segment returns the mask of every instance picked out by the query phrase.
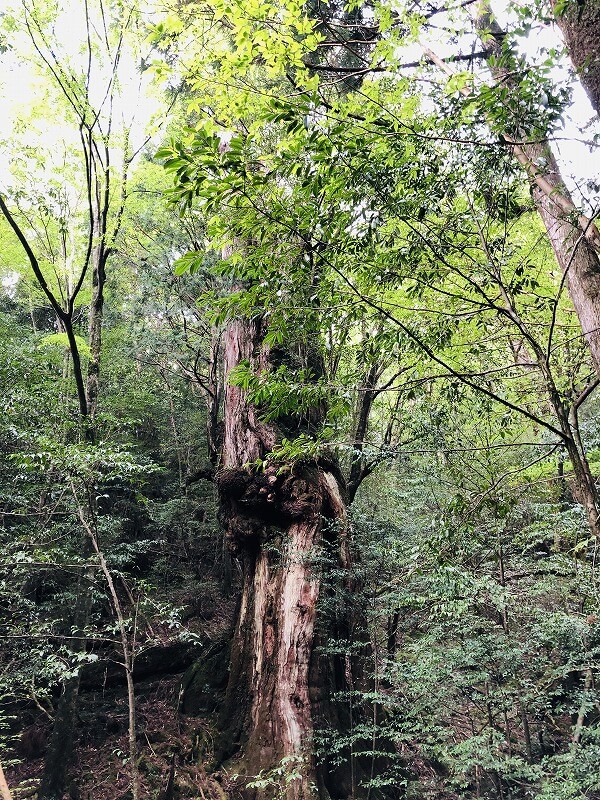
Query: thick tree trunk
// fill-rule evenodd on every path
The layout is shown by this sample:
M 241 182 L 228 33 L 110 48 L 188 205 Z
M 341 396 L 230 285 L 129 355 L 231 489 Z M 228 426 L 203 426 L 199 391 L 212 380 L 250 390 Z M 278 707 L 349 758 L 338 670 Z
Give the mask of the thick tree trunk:
M 534 202 L 545 226 L 559 265 L 565 277 L 570 296 L 582 328 L 583 335 L 588 343 L 596 370 L 600 376 L 600 260 L 597 250 L 599 245 L 597 231 L 592 221 L 578 214 L 570 194 L 561 177 L 558 165 L 548 145 L 544 143 L 528 142 L 526 134 L 518 132 L 518 136 L 523 142 L 513 144 L 513 154 L 526 170 L 531 182 Z M 515 70 L 501 64 L 505 54 L 502 47 L 504 34 L 495 20 L 487 0 L 482 0 L 479 5 L 476 26 L 483 45 L 488 55 L 488 64 L 495 80 L 518 91 L 518 87 Z
M 314 462 L 288 466 L 269 466 L 263 470 L 251 465 L 272 451 L 277 435 L 275 426 L 262 423 L 243 389 L 228 385 L 225 391 L 223 465 L 217 476 L 221 500 L 221 514 L 230 546 L 242 561 L 244 581 L 238 619 L 233 640 L 229 683 L 220 724 L 224 730 L 223 756 L 238 754 L 234 769 L 244 776 L 246 785 L 259 775 L 270 783 L 263 787 L 246 787 L 246 796 L 260 798 L 284 797 L 288 800 L 307 800 L 320 794 L 312 749 L 313 713 L 309 683 L 317 603 L 320 587 L 318 551 L 326 518 L 339 518 L 345 510 L 341 481 L 334 471 Z M 268 350 L 263 344 L 262 320 L 234 320 L 225 333 L 225 375 L 245 359 L 257 370 L 268 368 Z
M 570 297 L 582 328 L 582 332 L 589 346 L 596 370 L 600 375 L 600 260 L 595 250 L 582 235 L 581 230 L 548 195 L 533 185 L 533 198 L 546 229 L 558 263 L 565 276 Z M 568 195 L 568 191 L 561 178 L 558 165 L 548 146 L 535 144 L 528 146 L 530 150 L 529 157 L 536 162 L 546 164 L 546 178 L 562 195 Z
M 322 531 L 321 513 L 329 506 L 329 497 L 339 495 L 336 477 L 315 466 L 297 475 L 303 494 L 307 488 L 313 499 L 312 511 L 304 511 L 301 518 L 284 529 L 274 528 L 263 530 L 263 536 L 271 537 L 243 549 L 244 583 L 240 611 L 232 648 L 231 673 L 227 694 L 226 712 L 237 716 L 237 730 L 231 731 L 241 748 L 240 769 L 249 777 L 283 768 L 281 775 L 273 778 L 288 800 L 318 797 L 315 787 L 317 779 L 313 753 L 313 710 L 309 681 L 320 580 L 316 557 Z M 270 798 L 274 790 L 272 786 L 263 792 L 257 791 L 256 797 Z M 290 779 L 290 773 L 298 774 L 298 778 Z
M 551 0 L 556 21 L 562 32 L 573 64 L 596 113 L 600 116 L 600 2 L 596 0 L 579 0 L 575 2 L 559 3 L 555 0 Z

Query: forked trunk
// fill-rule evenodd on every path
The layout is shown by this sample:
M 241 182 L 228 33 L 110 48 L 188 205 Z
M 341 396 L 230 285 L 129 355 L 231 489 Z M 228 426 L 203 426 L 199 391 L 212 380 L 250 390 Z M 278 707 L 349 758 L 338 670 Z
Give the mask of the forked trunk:
M 242 774 L 246 797 L 264 798 L 283 797 L 287 800 L 305 800 L 319 796 L 312 744 L 313 718 L 309 681 L 317 603 L 320 587 L 318 556 L 323 531 L 328 519 L 344 516 L 341 482 L 334 467 L 328 468 L 314 462 L 258 468 L 252 463 L 265 457 L 276 444 L 276 426 L 262 422 L 243 389 L 228 385 L 225 392 L 225 419 L 222 467 L 217 477 L 221 500 L 221 514 L 230 546 L 238 556 L 243 566 L 243 587 L 239 615 L 232 645 L 230 678 L 221 722 L 224 733 L 223 756 L 237 755 L 231 764 L 232 771 Z M 264 344 L 261 320 L 233 321 L 225 335 L 225 375 L 245 359 L 258 371 L 268 368 L 268 351 Z

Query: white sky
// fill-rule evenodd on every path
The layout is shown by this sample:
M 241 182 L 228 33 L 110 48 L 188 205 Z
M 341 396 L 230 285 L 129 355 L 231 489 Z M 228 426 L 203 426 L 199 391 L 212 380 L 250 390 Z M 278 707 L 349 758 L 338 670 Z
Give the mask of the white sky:
M 600 123 L 583 88 L 578 80 L 571 81 L 571 65 L 566 55 L 562 62 L 554 67 L 551 74 L 556 84 L 573 83 L 572 104 L 562 113 L 563 127 L 557 131 L 552 147 L 561 168 L 563 178 L 573 193 L 575 201 L 585 205 L 588 212 L 597 212 L 600 208 L 600 194 L 592 192 L 585 184 L 590 178 L 600 182 L 600 149 L 597 145 L 593 150 L 586 142 L 590 142 L 597 133 L 600 137 Z M 532 30 L 527 39 L 519 39 L 519 47 L 526 57 L 528 64 L 538 63 L 546 58 L 545 51 L 555 48 L 560 50 L 563 46 L 563 41 L 558 27 L 537 25 Z M 444 33 L 437 35 L 433 31 L 425 44 L 441 57 L 449 57 L 459 52 L 467 54 L 472 51 L 473 35 L 462 36 L 450 44 L 448 35 Z M 509 20 L 515 21 L 514 12 L 510 13 L 511 0 L 491 0 L 492 7 L 502 28 L 510 28 Z M 410 53 L 408 60 L 419 60 L 423 51 L 420 46 Z M 449 23 L 441 15 L 434 20 L 440 28 Z M 460 63 L 455 66 L 456 72 L 462 68 Z M 481 82 L 486 81 L 482 75 Z
M 11 49 L 0 55 L 0 144 L 5 153 L 15 152 L 14 146 L 44 147 L 46 158 L 61 164 L 66 147 L 79 147 L 79 135 L 76 125 L 65 123 L 59 110 L 63 101 L 55 108 L 52 102 L 44 102 L 44 86 L 48 86 L 47 80 L 40 76 L 38 67 L 39 57 L 32 55 L 30 38 L 24 30 L 10 34 Z M 153 122 L 159 113 L 162 105 L 158 93 L 152 91 L 153 75 L 149 72 L 139 73 L 140 56 L 126 46 L 122 50 L 118 71 L 119 81 L 113 108 L 113 130 L 117 137 L 126 127 L 131 131 L 131 149 L 135 150 L 143 144 L 148 132 L 157 127 Z M 84 3 L 80 0 L 63 0 L 60 13 L 54 27 L 57 45 L 55 49 L 61 60 L 72 65 L 74 72 L 82 72 L 87 64 L 83 44 L 86 34 Z M 94 59 L 92 66 L 89 94 L 92 107 L 107 112 L 106 94 L 112 69 L 110 57 Z M 0 159 L 0 187 L 10 183 L 10 164 Z M 10 11 L 9 5 L 14 5 L 20 18 L 23 14 L 15 0 L 0 0 L 0 10 Z M 29 121 L 23 128 L 23 120 Z

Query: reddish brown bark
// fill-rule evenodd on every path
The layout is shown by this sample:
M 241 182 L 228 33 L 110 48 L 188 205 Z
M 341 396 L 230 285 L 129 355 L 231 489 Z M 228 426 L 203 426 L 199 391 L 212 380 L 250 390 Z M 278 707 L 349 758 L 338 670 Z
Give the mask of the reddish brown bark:
M 310 481 L 314 504 L 311 511 L 285 529 L 269 526 L 263 529 L 261 540 L 243 548 L 244 582 L 240 611 L 232 648 L 232 670 L 228 693 L 229 710 L 240 715 L 238 734 L 242 754 L 239 765 L 248 776 L 275 769 L 287 758 L 289 769 L 301 775 L 299 779 L 281 782 L 288 800 L 315 797 L 316 773 L 312 749 L 313 727 L 313 711 L 309 686 L 309 676 L 314 640 L 314 630 L 320 586 L 319 568 L 315 563 L 315 556 L 321 540 L 322 524 L 321 512 L 330 510 L 329 500 L 330 492 L 337 493 L 337 480 L 330 474 L 312 467 L 296 476 L 304 489 Z M 271 797 L 267 792 L 257 792 L 256 797 Z
M 11 794 L 4 773 L 1 763 L 0 764 L 0 794 L 3 800 L 12 800 Z
M 225 389 L 223 465 L 217 476 L 221 500 L 221 515 L 231 549 L 237 554 L 243 566 L 243 585 L 239 614 L 232 644 L 230 676 L 221 722 L 228 739 L 225 755 L 237 754 L 231 769 L 243 775 L 246 785 L 258 776 L 273 779 L 287 800 L 304 800 L 320 796 L 312 746 L 314 722 L 309 681 L 320 578 L 316 557 L 327 518 L 343 517 L 345 507 L 341 482 L 334 470 L 313 462 L 257 468 L 253 463 L 269 454 L 277 440 L 277 426 L 263 422 L 242 388 L 229 385 Z M 262 320 L 234 320 L 225 332 L 225 375 L 245 359 L 257 372 L 268 368 L 268 349 L 263 342 Z M 248 797 L 267 798 L 274 796 L 275 785 L 245 790 Z
M 243 361 L 247 361 L 257 371 L 268 369 L 268 352 L 263 343 L 262 326 L 262 319 L 256 318 L 251 320 L 235 320 L 230 323 L 224 335 L 224 370 L 226 382 L 224 416 L 224 440 L 222 454 L 222 465 L 224 469 L 238 469 L 261 458 L 271 451 L 276 441 L 276 432 L 273 426 L 264 424 L 260 419 L 257 411 L 247 398 L 246 392 L 242 388 L 227 384 L 229 373 Z

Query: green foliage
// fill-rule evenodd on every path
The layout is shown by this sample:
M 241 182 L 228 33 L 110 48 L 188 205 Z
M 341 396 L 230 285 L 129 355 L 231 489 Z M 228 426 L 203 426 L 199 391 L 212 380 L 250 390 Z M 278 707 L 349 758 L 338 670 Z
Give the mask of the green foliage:
M 193 484 L 193 474 L 207 460 L 202 438 L 212 404 L 219 412 L 224 379 L 216 365 L 223 328 L 234 322 L 260 323 L 266 366 L 243 361 L 226 377 L 280 433 L 277 443 L 256 466 L 288 471 L 301 462 L 337 458 L 349 476 L 359 470 L 362 484 L 352 511 L 348 538 L 358 553 L 350 575 L 340 567 L 328 524 L 313 568 L 323 579 L 318 653 L 338 681 L 333 725 L 317 720 L 316 756 L 332 772 L 350 762 L 354 783 L 373 797 L 385 789 L 421 799 L 590 798 L 598 791 L 598 589 L 596 546 L 571 495 L 572 474 L 563 452 L 558 405 L 572 421 L 577 397 L 590 386 L 591 362 L 525 184 L 500 136 L 545 139 L 556 131 L 569 91 L 552 79 L 555 53 L 542 53 L 535 66 L 526 66 L 512 48 L 517 31 L 506 38 L 498 66 L 521 74 L 518 92 L 468 69 L 446 76 L 424 62 L 414 74 L 397 70 L 409 43 L 418 41 L 435 9 L 390 7 L 333 9 L 329 28 L 298 2 L 217 0 L 202 9 L 180 7 L 151 22 L 152 71 L 182 83 L 176 48 L 186 48 L 185 120 L 156 154 L 170 183 L 164 203 L 165 176 L 149 156 L 132 173 L 119 237 L 108 232 L 114 265 L 106 310 L 101 399 L 94 444 L 81 441 L 63 333 L 58 334 L 5 223 L 0 228 L 2 277 L 7 281 L 0 322 L 0 380 L 3 386 L 0 428 L 0 589 L 5 640 L 0 697 L 50 708 L 57 684 L 94 659 L 113 659 L 117 629 L 96 562 L 82 544 L 92 526 L 124 604 L 126 630 L 143 647 L 165 635 L 199 638 L 181 627 L 193 596 L 211 604 L 205 573 L 221 566 L 213 489 Z M 44 243 L 41 265 L 56 293 L 71 280 L 63 238 L 76 254 L 85 251 L 86 204 L 71 203 L 79 169 L 69 147 L 40 190 L 37 179 L 48 158 L 29 146 L 13 162 L 15 207 Z M 253 777 L 247 788 L 282 797 L 302 775 L 302 761 L 291 758 Z M 72 616 L 82 574 L 93 588 L 86 653 L 77 650 Z M 595 468 L 600 444 L 596 407 L 581 408 L 578 447 Z M 365 30 L 358 55 L 330 36 L 354 36 L 357 18 Z M 79 98 L 86 81 L 80 68 L 64 75 Z M 466 19 L 461 6 L 446 15 L 461 37 Z M 84 356 L 84 312 L 76 340 Z M 524 30 L 532 21 L 523 8 L 517 24 Z M 78 314 L 90 300 L 84 289 L 78 299 Z M 53 22 L 52 3 L 39 22 Z M 343 71 L 359 62 L 356 76 Z
M 293 783 L 304 780 L 303 775 L 302 766 L 306 759 L 304 756 L 285 756 L 278 765 L 269 770 L 264 770 L 247 783 L 247 788 L 252 789 L 268 790 L 270 795 L 275 800 L 283 800 L 287 795 L 288 791 L 293 790 Z M 315 786 L 312 790 L 316 790 Z
M 57 347 L 63 350 L 68 349 L 69 345 L 66 333 L 56 333 L 44 336 L 40 341 L 39 347 Z M 77 349 L 82 357 L 88 358 L 90 354 L 90 350 L 86 341 L 80 336 L 76 335 Z
M 237 386 L 247 391 L 250 400 L 263 414 L 265 419 L 273 420 L 290 415 L 302 416 L 309 415 L 312 409 L 327 406 L 328 418 L 333 421 L 349 411 L 349 398 L 340 393 L 336 396 L 332 394 L 330 385 L 323 379 L 316 378 L 309 368 L 292 369 L 284 364 L 271 371 L 257 375 L 252 371 L 248 362 L 242 362 L 230 372 L 228 379 L 229 385 Z

